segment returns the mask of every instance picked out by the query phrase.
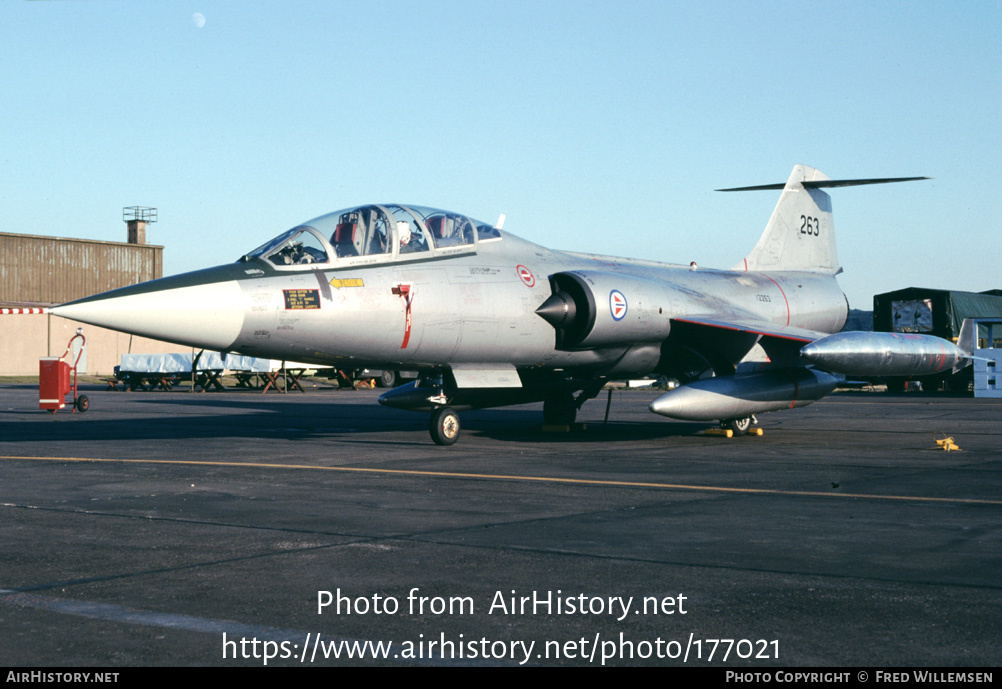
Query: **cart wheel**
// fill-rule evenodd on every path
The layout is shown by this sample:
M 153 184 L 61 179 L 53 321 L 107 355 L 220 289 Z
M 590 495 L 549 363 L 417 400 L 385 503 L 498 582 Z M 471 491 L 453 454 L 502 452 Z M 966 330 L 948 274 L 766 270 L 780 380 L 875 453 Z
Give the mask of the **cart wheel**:
M 75 402 L 75 406 L 78 411 L 82 413 L 87 411 L 89 407 L 89 401 L 86 395 L 82 395 L 77 398 Z

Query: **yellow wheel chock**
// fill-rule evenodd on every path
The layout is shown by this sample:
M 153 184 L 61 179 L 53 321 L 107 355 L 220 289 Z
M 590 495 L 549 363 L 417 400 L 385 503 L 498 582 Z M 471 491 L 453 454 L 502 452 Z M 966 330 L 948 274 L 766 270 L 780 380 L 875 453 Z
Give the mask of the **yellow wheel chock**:
M 722 437 L 731 438 L 735 436 L 734 432 L 731 429 L 715 428 L 704 429 L 704 435 L 711 436 L 720 436 Z M 749 428 L 745 435 L 760 437 L 764 435 L 764 431 L 759 427 Z
M 947 452 L 954 451 L 962 451 L 955 443 L 953 437 L 947 437 L 943 433 L 944 437 L 942 439 L 934 438 L 937 445 Z

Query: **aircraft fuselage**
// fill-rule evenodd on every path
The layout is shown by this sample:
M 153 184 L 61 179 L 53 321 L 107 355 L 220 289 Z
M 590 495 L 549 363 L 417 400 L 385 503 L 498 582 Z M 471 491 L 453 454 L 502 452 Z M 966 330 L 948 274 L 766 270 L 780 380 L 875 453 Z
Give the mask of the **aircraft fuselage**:
M 262 257 L 147 283 L 107 294 L 98 302 L 109 314 L 108 297 L 118 302 L 119 328 L 152 337 L 250 355 L 351 368 L 372 367 L 434 368 L 446 360 L 454 365 L 503 362 L 518 367 L 564 368 L 602 375 L 645 374 L 658 368 L 663 338 L 670 332 L 672 318 L 720 313 L 770 323 L 780 330 L 789 327 L 835 333 L 843 324 L 847 311 L 846 300 L 833 277 L 803 272 L 735 272 L 552 251 L 508 234 L 501 240 L 481 242 L 476 253 L 367 265 L 276 268 Z M 557 348 L 553 327 L 535 312 L 553 291 L 549 277 L 560 272 L 600 278 L 597 316 L 624 333 L 621 339 L 612 330 L 603 347 Z M 143 313 L 128 308 L 131 296 L 156 299 L 156 305 L 139 298 Z M 617 320 L 611 291 L 622 294 L 621 314 Z

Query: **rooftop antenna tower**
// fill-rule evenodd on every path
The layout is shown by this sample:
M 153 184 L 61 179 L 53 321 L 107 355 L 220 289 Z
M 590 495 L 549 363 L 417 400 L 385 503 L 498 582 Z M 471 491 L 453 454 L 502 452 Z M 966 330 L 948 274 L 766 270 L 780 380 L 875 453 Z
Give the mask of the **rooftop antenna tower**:
M 146 224 L 157 222 L 157 208 L 137 206 L 123 208 L 123 220 L 127 223 L 128 233 L 127 239 L 128 243 L 143 245 L 146 243 Z

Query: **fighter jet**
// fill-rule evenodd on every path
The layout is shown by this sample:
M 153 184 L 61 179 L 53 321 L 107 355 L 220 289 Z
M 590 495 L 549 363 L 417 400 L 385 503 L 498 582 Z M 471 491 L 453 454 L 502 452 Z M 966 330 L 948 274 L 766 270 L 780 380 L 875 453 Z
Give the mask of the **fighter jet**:
M 722 190 L 781 189 L 780 199 L 758 243 L 735 267 L 725 270 L 551 250 L 504 232 L 502 220 L 492 225 L 455 212 L 404 204 L 370 204 L 333 212 L 295 226 L 229 264 L 118 289 L 53 308 L 51 313 L 90 324 L 205 349 L 352 369 L 416 370 L 419 379 L 384 393 L 378 401 L 387 406 L 430 413 L 430 434 L 436 444 L 450 445 L 460 437 L 460 411 L 542 401 L 545 424 L 572 425 L 581 406 L 611 380 L 658 374 L 681 383 L 649 404 L 651 412 L 676 419 L 717 422 L 739 434 L 748 431 L 759 413 L 808 405 L 834 390 L 842 375 L 926 375 L 965 365 L 968 355 L 951 342 L 927 336 L 884 333 L 840 333 L 849 305 L 835 278 L 840 272 L 828 188 L 927 178 L 832 180 L 813 168 L 797 165 L 785 184 Z

